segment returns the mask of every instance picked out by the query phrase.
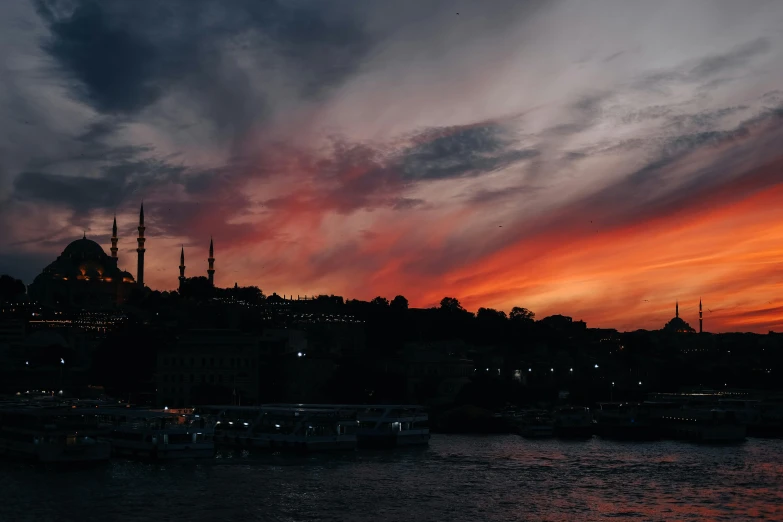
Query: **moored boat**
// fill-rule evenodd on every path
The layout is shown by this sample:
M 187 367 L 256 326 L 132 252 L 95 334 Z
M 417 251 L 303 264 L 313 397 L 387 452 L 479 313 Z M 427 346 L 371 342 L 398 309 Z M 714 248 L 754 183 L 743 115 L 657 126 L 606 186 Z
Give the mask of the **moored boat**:
M 587 439 L 593 436 L 595 429 L 595 424 L 589 408 L 583 407 L 566 406 L 555 409 L 554 416 L 554 436 L 562 438 L 576 438 Z
M 542 410 L 521 410 L 514 418 L 517 433 L 526 438 L 547 438 L 554 436 L 554 419 L 548 411 Z
M 407 405 L 374 405 L 362 407 L 357 414 L 357 419 L 359 426 L 357 435 L 359 447 L 389 447 L 423 445 L 428 445 L 430 438 L 430 433 L 428 423 L 428 415 L 421 406 Z
M 108 460 L 110 455 L 110 444 L 99 440 L 100 429 L 92 412 L 72 408 L 54 407 L 19 407 L 8 407 L 0 412 L 0 454 L 27 459 L 42 463 L 69 464 L 104 462 Z
M 649 408 L 641 404 L 635 403 L 599 403 L 599 409 L 595 412 L 596 420 L 596 433 L 602 437 L 606 438 L 624 440 L 656 440 L 660 438 L 660 434 L 652 420 Z
M 213 427 L 203 419 L 189 415 L 172 413 L 164 410 L 146 410 L 101 408 L 95 411 L 101 426 L 105 428 L 104 438 L 111 442 L 113 454 L 119 456 L 160 459 L 209 458 L 214 456 Z
M 311 451 L 354 450 L 357 446 L 357 423 L 354 411 L 331 406 L 322 408 L 278 404 L 246 407 L 232 406 L 209 407 L 199 411 L 211 411 L 216 420 L 216 440 L 218 444 L 233 447 L 276 450 Z

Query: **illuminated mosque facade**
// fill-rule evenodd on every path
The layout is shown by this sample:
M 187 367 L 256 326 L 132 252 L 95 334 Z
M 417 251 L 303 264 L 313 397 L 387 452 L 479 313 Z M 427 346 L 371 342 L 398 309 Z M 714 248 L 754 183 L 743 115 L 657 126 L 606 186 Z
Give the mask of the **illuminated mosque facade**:
M 140 210 L 137 243 L 137 266 L 136 279 L 131 273 L 121 270 L 118 265 L 118 240 L 116 216 L 113 221 L 110 254 L 106 254 L 102 247 L 96 242 L 86 238 L 86 233 L 82 238 L 70 243 L 56 260 L 47 266 L 33 281 L 28 290 L 31 297 L 40 303 L 51 306 L 75 306 L 87 308 L 116 306 L 125 302 L 135 290 L 144 289 L 144 272 L 145 238 L 144 209 L 142 204 Z M 210 284 L 214 284 L 214 251 L 212 239 L 210 239 L 208 277 Z M 182 248 L 180 262 L 180 289 L 185 280 L 184 248 Z

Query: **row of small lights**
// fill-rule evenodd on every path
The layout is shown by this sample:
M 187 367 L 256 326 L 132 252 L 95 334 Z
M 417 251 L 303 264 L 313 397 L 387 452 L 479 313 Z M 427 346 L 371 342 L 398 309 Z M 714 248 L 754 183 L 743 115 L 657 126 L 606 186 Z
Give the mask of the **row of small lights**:
M 595 364 L 593 368 L 598 369 L 599 368 L 599 364 Z M 573 368 L 568 369 L 571 373 L 574 371 Z M 528 368 L 528 372 L 532 372 L 532 368 Z M 553 372 L 555 371 L 554 368 L 551 368 L 550 371 Z M 638 385 L 642 385 L 642 381 L 639 381 Z M 614 386 L 616 382 L 612 382 L 612 386 Z M 500 369 L 498 369 L 498 374 L 500 374 Z M 486 368 L 486 371 L 489 371 L 489 368 Z

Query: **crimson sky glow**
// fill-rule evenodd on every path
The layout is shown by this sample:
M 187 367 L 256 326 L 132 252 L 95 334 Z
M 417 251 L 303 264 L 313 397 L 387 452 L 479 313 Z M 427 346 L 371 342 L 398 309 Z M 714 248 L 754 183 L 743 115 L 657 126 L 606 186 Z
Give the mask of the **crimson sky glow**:
M 444 296 L 458 297 L 467 308 L 527 306 L 540 316 L 563 312 L 596 327 L 659 328 L 672 316 L 677 299 L 682 317 L 696 325 L 699 297 L 705 303 L 705 329 L 716 332 L 783 330 L 783 90 L 783 6 L 780 2 L 678 1 L 416 2 L 184 1 L 154 2 L 42 0 L 0 3 L 0 221 L 0 271 L 30 280 L 70 242 L 85 233 L 108 248 L 112 217 L 116 211 L 120 234 L 120 266 L 133 272 L 138 205 L 144 198 L 147 230 L 146 283 L 157 290 L 176 289 L 180 244 L 185 244 L 187 275 L 206 275 L 209 236 L 214 236 L 218 285 L 258 285 L 267 293 L 311 295 L 326 292 L 361 299 L 404 294 L 414 306 L 433 306 Z

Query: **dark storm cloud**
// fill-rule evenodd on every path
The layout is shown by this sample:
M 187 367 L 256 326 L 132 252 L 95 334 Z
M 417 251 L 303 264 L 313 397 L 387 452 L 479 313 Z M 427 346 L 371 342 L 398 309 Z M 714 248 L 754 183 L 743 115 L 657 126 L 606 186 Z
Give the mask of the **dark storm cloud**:
M 41 17 L 48 23 L 52 38 L 44 43 L 44 49 L 82 83 L 78 88 L 80 97 L 102 112 L 135 112 L 156 101 L 160 94 L 163 80 L 173 71 L 162 63 L 159 49 L 139 32 L 147 27 L 134 29 L 132 20 L 114 18 L 110 12 L 97 2 L 88 0 L 77 3 L 71 15 L 58 16 L 58 7 L 64 7 L 62 2 L 39 2 L 38 9 Z
M 38 12 L 49 28 L 51 35 L 43 44 L 44 49 L 78 82 L 73 87 L 79 98 L 103 113 L 135 113 L 152 104 L 177 84 L 189 84 L 191 93 L 202 98 L 212 118 L 224 124 L 231 120 L 222 115 L 241 117 L 250 108 L 257 116 L 263 112 L 263 100 L 258 100 L 247 75 L 231 61 L 235 52 L 258 55 L 256 66 L 274 76 L 282 73 L 267 53 L 276 53 L 297 73 L 304 95 L 315 96 L 337 84 L 353 71 L 371 47 L 371 41 L 352 16 L 337 4 L 327 7 L 317 3 L 295 4 L 270 0 L 241 0 L 230 3 L 230 9 L 219 9 L 214 2 L 194 0 L 160 3 L 81 0 L 68 10 L 70 3 L 57 0 L 38 0 Z
M 121 186 L 113 180 L 70 176 L 62 176 L 51 174 L 35 172 L 26 172 L 19 175 L 14 182 L 14 196 L 20 200 L 36 200 L 50 203 L 61 204 L 85 210 L 97 208 L 104 208 L 114 206 L 121 197 Z
M 476 176 L 499 170 L 524 160 L 536 157 L 539 151 L 533 149 L 519 149 L 503 126 L 495 124 L 489 124 L 480 126 L 451 129 L 438 129 L 426 132 L 421 135 L 423 142 L 404 151 L 399 160 L 403 176 L 411 180 L 428 180 L 452 178 L 467 176 Z
M 49 32 L 40 45 L 65 75 L 70 93 L 100 114 L 72 139 L 73 146 L 31 157 L 12 183 L 11 200 L 44 202 L 71 208 L 79 215 L 97 209 L 110 209 L 176 183 L 182 186 L 189 197 L 199 199 L 202 212 L 222 208 L 228 216 L 247 207 L 247 200 L 237 193 L 236 185 L 251 176 L 259 176 L 260 168 L 246 168 L 254 160 L 238 148 L 254 128 L 266 126 L 270 99 L 281 94 L 271 85 L 283 78 L 294 97 L 318 98 L 354 73 L 373 43 L 363 30 L 356 13 L 346 9 L 350 4 L 289 3 L 270 0 L 238 0 L 225 8 L 206 0 L 174 0 L 166 3 L 81 0 L 37 0 L 36 10 Z M 152 144 L 122 142 L 124 130 L 135 121 L 168 115 L 142 112 L 171 94 L 193 117 L 165 119 L 180 130 L 196 126 L 195 132 L 211 132 L 215 146 L 227 145 L 229 160 L 218 169 L 185 165 L 184 158 L 175 154 L 161 155 Z M 168 229 L 199 218 L 176 201 L 164 204 L 181 218 L 169 221 Z M 376 193 L 374 180 L 364 179 L 351 186 L 356 195 Z M 80 168 L 91 175 L 71 175 Z M 257 74 L 270 78 L 270 82 L 258 81 Z M 343 206 L 354 207 L 347 199 Z
M 39 172 L 23 172 L 14 179 L 12 199 L 20 201 L 40 201 L 70 208 L 78 213 L 98 209 L 108 209 L 115 208 L 133 194 L 138 198 L 145 188 L 177 180 L 185 168 L 156 160 L 140 160 L 136 161 L 116 163 L 103 168 L 99 176 L 94 177 L 82 176 L 70 176 Z

